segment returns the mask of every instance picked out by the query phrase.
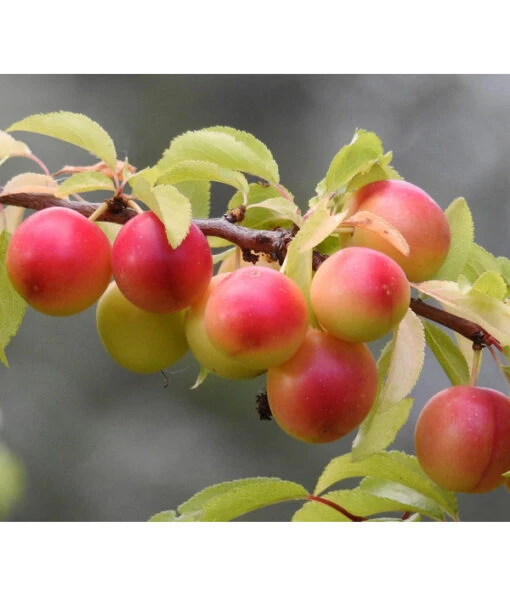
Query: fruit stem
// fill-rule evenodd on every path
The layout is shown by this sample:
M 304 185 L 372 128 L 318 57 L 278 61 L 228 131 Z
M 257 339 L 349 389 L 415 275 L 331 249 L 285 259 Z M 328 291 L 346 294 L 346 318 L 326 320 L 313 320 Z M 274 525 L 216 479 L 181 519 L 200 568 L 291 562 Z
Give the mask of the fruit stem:
M 481 360 L 482 350 L 481 346 L 480 346 L 475 343 L 473 346 L 473 358 L 471 371 L 470 382 L 471 387 L 476 385 L 476 384 L 480 368 Z
M 107 203 L 103 201 L 96 209 L 92 214 L 88 217 L 89 221 L 96 221 L 103 213 L 107 211 L 109 207 Z
M 144 212 L 143 209 L 133 200 L 131 199 L 127 201 L 127 205 L 137 212 L 137 214 L 140 214 Z

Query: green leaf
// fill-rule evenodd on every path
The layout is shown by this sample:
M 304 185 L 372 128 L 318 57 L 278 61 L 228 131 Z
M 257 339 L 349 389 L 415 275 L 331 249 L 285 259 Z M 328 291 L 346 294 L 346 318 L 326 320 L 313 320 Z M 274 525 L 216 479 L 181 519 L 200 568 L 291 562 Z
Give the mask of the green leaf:
M 31 155 L 31 152 L 28 146 L 24 143 L 15 139 L 6 132 L 0 130 L 0 165 L 4 163 L 9 157 L 19 157 Z
M 313 249 L 309 246 L 314 243 L 316 238 L 321 236 L 320 231 L 324 229 L 325 223 L 329 221 L 331 216 L 323 201 L 303 223 L 303 225 L 289 245 L 286 257 L 281 269 L 286 275 L 297 283 L 305 297 L 308 306 L 310 325 L 317 327 L 317 323 L 311 307 L 310 298 L 310 289 L 312 278 L 312 263 Z
M 352 515 L 365 518 L 369 520 L 384 520 L 374 518 L 370 519 L 366 518 L 391 512 L 417 512 L 438 520 L 443 520 L 445 515 L 441 507 L 431 500 L 401 485 L 372 478 L 367 478 L 356 488 L 349 490 L 340 490 L 328 492 L 323 495 L 324 499 L 343 508 Z M 303 505 L 292 517 L 293 522 L 350 522 L 350 518 L 326 503 L 311 501 Z M 402 520 L 396 517 L 384 519 L 386 520 L 397 521 Z
M 180 522 L 225 522 L 266 506 L 287 501 L 303 499 L 307 497 L 308 493 L 304 487 L 296 483 L 275 478 L 257 477 L 226 482 L 208 487 L 196 494 L 177 508 L 179 516 L 172 518 L 171 511 L 167 511 L 169 521 L 174 520 Z
M 244 175 L 238 171 L 230 168 L 222 167 L 215 163 L 205 161 L 191 160 L 186 160 L 177 163 L 165 171 L 165 173 L 158 178 L 158 183 L 175 185 L 184 182 L 201 180 L 203 181 L 218 182 L 232 186 L 244 193 L 248 193 L 248 183 Z
M 258 203 L 248 205 L 242 225 L 255 229 L 272 229 L 276 227 L 288 227 L 293 224 L 299 226 L 303 222 L 297 205 L 280 196 L 267 199 Z
M 464 198 L 460 197 L 451 202 L 445 211 L 445 215 L 449 224 L 451 237 L 450 248 L 446 259 L 435 276 L 436 279 L 448 280 L 455 281 L 463 270 L 470 256 L 474 242 L 474 227 L 472 215 L 468 205 Z
M 442 507 L 438 505 L 435 501 L 397 482 L 387 480 L 373 477 L 367 477 L 361 481 L 360 488 L 362 491 L 394 503 L 401 506 L 394 509 L 403 511 L 418 512 L 425 516 L 438 520 L 444 520 L 445 515 Z
M 387 152 L 368 169 L 354 176 L 349 183 L 347 187 L 348 192 L 356 190 L 370 183 L 382 180 L 393 179 L 403 179 L 393 167 L 389 165 L 393 157 L 393 152 Z
M 449 335 L 435 325 L 429 322 L 424 320 L 424 324 L 426 341 L 432 351 L 453 385 L 467 385 L 470 381 L 470 373 L 468 364 L 463 354 Z
M 500 272 L 507 286 L 507 295 L 508 297 L 510 286 L 510 259 L 501 256 L 496 259 L 498 263 Z
M 10 237 L 7 232 L 1 230 L 0 235 L 0 361 L 8 368 L 8 364 L 4 349 L 16 333 L 23 319 L 27 306 L 25 302 L 14 289 L 9 280 L 6 269 L 5 262 L 6 253 Z
M 178 247 L 188 233 L 191 222 L 191 205 L 189 200 L 173 186 L 159 186 L 151 187 L 149 183 L 142 178 L 138 178 L 134 183 L 133 190 L 136 196 L 154 212 L 163 223 L 165 227 L 169 244 L 174 248 Z
M 163 511 L 152 516 L 149 520 L 149 522 L 171 522 L 175 521 L 177 517 L 177 513 L 173 510 L 169 510 L 167 511 Z
M 453 518 L 457 518 L 458 511 L 456 498 L 454 494 L 443 489 L 430 480 L 421 468 L 416 457 L 397 451 L 376 453 L 359 461 L 353 461 L 350 453 L 341 456 L 334 459 L 327 465 L 318 481 L 314 494 L 319 495 L 336 483 L 351 477 L 363 477 L 368 476 L 393 481 L 403 485 L 431 499 Z
M 226 127 L 217 126 L 195 131 L 187 132 L 175 138 L 157 165 L 162 174 L 181 161 L 195 160 L 211 162 L 221 167 L 242 171 L 274 183 L 279 183 L 278 167 L 268 148 L 251 134 Z
M 96 122 L 82 114 L 64 111 L 33 115 L 11 125 L 6 131 L 23 131 L 43 134 L 70 143 L 88 151 L 102 160 L 115 172 L 116 166 L 116 152 L 113 141 L 103 128 Z
M 469 257 L 461 272 L 463 276 L 467 278 L 470 283 L 474 283 L 480 275 L 487 271 L 500 271 L 500 265 L 497 258 L 480 245 L 474 243 L 470 252 L 469 253 Z
M 377 411 L 381 412 L 408 396 L 414 387 L 419 377 L 424 363 L 425 341 L 423 326 L 417 315 L 410 308 L 394 333 L 390 364 L 386 378 L 381 389 L 377 405 Z
M 449 281 L 440 281 L 432 280 L 417 284 L 413 284 L 417 290 L 439 301 L 447 311 L 477 323 L 481 326 L 504 346 L 510 344 L 510 309 L 507 304 L 493 297 L 474 290 L 462 290 L 457 283 Z
M 495 298 L 501 301 L 505 299 L 507 292 L 507 284 L 501 274 L 495 271 L 486 271 L 479 276 L 472 286 L 472 290 L 476 291 Z
M 0 443 L 0 519 L 5 519 L 12 509 L 15 504 L 21 499 L 24 490 L 25 480 L 25 474 L 23 466 L 17 457 L 11 453 L 9 449 L 4 445 Z
M 325 192 L 333 192 L 344 189 L 351 180 L 357 175 L 367 171 L 379 160 L 383 158 L 384 153 L 382 144 L 379 138 L 374 133 L 363 130 L 357 130 L 350 144 L 343 147 L 336 155 L 333 159 L 326 175 Z
M 210 182 L 202 180 L 197 180 L 193 181 L 188 181 L 176 184 L 177 189 L 190 200 L 193 218 L 208 218 L 210 214 L 210 204 L 211 186 Z
M 406 398 L 379 412 L 377 406 L 371 411 L 359 428 L 355 439 L 353 443 L 352 456 L 354 461 L 358 461 L 372 454 L 383 450 L 392 444 L 400 430 L 407 421 L 413 405 L 413 398 Z
M 5 184 L 2 191 L 2 195 L 18 193 L 34 193 L 49 194 L 55 196 L 58 188 L 59 188 L 58 184 L 52 177 L 48 175 L 30 172 L 24 172 L 13 177 Z
M 382 350 L 377 363 L 378 381 L 378 390 L 375 401 L 368 415 L 359 427 L 357 434 L 353 443 L 352 456 L 352 461 L 358 461 L 372 454 L 388 447 L 394 440 L 399 431 L 406 421 L 410 412 L 413 403 L 412 399 L 404 399 L 385 409 L 381 409 L 381 395 L 393 358 L 395 343 L 395 334 L 391 341 L 386 344 Z
M 112 179 L 100 172 L 81 172 L 72 175 L 61 183 L 56 194 L 60 197 L 66 197 L 72 194 L 77 193 L 101 190 L 112 192 L 114 192 L 115 188 Z

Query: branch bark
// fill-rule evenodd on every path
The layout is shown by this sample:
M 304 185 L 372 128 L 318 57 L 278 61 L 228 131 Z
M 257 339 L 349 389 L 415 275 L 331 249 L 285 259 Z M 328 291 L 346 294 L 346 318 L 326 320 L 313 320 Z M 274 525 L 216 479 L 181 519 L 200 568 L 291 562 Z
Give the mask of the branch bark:
M 286 230 L 255 230 L 237 225 L 228 215 L 220 218 L 202 219 L 192 219 L 206 236 L 215 236 L 234 243 L 246 251 L 265 253 L 282 262 L 285 256 L 288 244 L 292 241 L 293 233 Z M 485 346 L 494 346 L 501 351 L 501 344 L 478 324 L 445 311 L 415 298 L 411 298 L 410 307 L 416 314 L 446 327 L 473 341 L 473 347 L 479 349 Z M 34 193 L 0 194 L 0 203 L 37 210 L 57 206 L 72 209 L 89 218 L 103 203 L 80 202 L 60 199 L 50 194 Z M 127 206 L 121 198 L 114 198 L 108 201 L 109 208 L 99 216 L 97 220 L 124 224 L 138 214 L 135 210 Z M 328 257 L 315 252 L 314 257 L 314 270 Z

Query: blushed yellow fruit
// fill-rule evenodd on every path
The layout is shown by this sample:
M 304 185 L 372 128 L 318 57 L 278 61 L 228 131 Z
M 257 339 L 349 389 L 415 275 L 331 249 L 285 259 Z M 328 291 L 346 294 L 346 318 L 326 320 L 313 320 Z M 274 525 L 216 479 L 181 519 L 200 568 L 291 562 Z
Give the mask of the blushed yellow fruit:
M 207 303 L 212 291 L 217 284 L 228 275 L 226 273 L 214 276 L 211 281 L 209 287 L 199 300 L 192 305 L 186 312 L 185 327 L 186 335 L 190 349 L 196 359 L 204 368 L 221 377 L 234 380 L 247 379 L 257 376 L 263 372 L 263 370 L 256 370 L 247 368 L 238 363 L 236 360 L 226 355 L 211 343 L 206 332 L 204 324 L 204 316 Z
M 121 292 L 113 281 L 98 301 L 96 312 L 97 329 L 103 346 L 115 361 L 128 370 L 138 373 L 153 373 L 172 365 L 182 358 L 188 350 L 184 329 L 184 310 L 165 314 L 148 312 L 139 308 L 130 302 Z
M 336 252 L 323 263 L 315 274 L 311 286 L 311 304 L 318 321 L 325 330 L 341 340 L 353 342 L 366 342 L 378 339 L 396 327 L 408 311 L 410 299 L 410 285 L 402 268 L 392 259 L 381 252 L 361 247 L 349 247 Z

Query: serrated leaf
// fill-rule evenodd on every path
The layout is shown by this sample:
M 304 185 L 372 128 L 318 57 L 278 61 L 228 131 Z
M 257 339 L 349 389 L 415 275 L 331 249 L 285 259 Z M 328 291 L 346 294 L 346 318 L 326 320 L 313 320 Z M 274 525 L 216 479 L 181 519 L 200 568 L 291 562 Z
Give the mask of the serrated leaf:
M 323 219 L 313 232 L 309 234 L 307 241 L 303 241 L 299 251 L 303 252 L 312 250 L 321 244 L 335 232 L 340 224 L 344 221 L 346 215 L 345 211 L 328 217 Z
M 161 172 L 165 172 L 180 161 L 195 160 L 211 162 L 219 166 L 244 172 L 274 183 L 279 183 L 278 167 L 267 147 L 260 141 L 250 134 L 227 127 L 211 127 L 196 131 L 187 132 L 175 138 L 157 165 Z
M 134 182 L 133 189 L 135 195 L 155 213 L 164 225 L 169 243 L 174 248 L 178 247 L 188 233 L 191 222 L 191 207 L 190 202 L 178 189 L 173 186 L 157 186 L 151 187 L 148 181 L 138 177 Z
M 149 183 L 149 186 L 154 186 L 161 174 L 157 166 L 149 167 L 131 174 L 125 178 L 129 183 L 132 188 L 138 179 L 143 179 Z
M 405 255 L 409 255 L 409 244 L 402 234 L 392 225 L 382 218 L 367 211 L 358 211 L 343 223 L 346 225 L 351 225 L 371 231 L 381 236 L 400 252 Z
M 8 127 L 6 131 L 23 131 L 43 134 L 72 144 L 88 151 L 102 160 L 115 172 L 117 162 L 116 151 L 113 141 L 104 129 L 96 122 L 82 114 L 64 111 L 33 115 L 17 122 Z
M 288 501 L 306 498 L 308 493 L 304 487 L 296 483 L 275 478 L 257 477 L 226 482 L 208 487 L 201 491 L 179 506 L 177 510 L 179 514 L 174 520 L 178 522 L 225 522 L 266 506 Z
M 500 271 L 500 265 L 497 258 L 480 245 L 473 243 L 468 259 L 461 271 L 462 275 L 467 278 L 470 283 L 474 283 L 480 275 L 487 271 Z
M 382 158 L 384 153 L 382 144 L 379 138 L 374 133 L 363 130 L 357 130 L 350 144 L 343 147 L 334 157 L 329 167 L 326 177 L 326 182 L 323 187 L 326 192 L 333 192 L 344 189 L 351 180 L 357 175 L 370 169 L 376 162 Z
M 260 203 L 268 199 L 277 198 L 283 198 L 277 188 L 269 184 L 257 182 L 255 183 L 249 183 L 248 192 L 245 197 L 241 192 L 236 192 L 229 202 L 228 207 L 229 210 L 234 209 L 244 204 L 246 207 Z M 291 204 L 292 204 L 292 201 L 286 201 Z
M 281 269 L 287 276 L 297 283 L 306 299 L 308 307 L 310 325 L 317 327 L 317 322 L 314 315 L 310 300 L 310 289 L 312 278 L 312 266 L 313 248 L 303 248 L 311 244 L 319 229 L 323 228 L 325 221 L 329 220 L 330 214 L 324 203 L 316 207 L 309 218 L 304 221 L 303 225 L 289 245 L 286 257 Z
M 377 411 L 382 412 L 409 395 L 418 380 L 424 363 L 425 341 L 424 329 L 420 319 L 410 308 L 394 333 L 391 357 L 387 375 L 380 392 Z
M 172 510 L 167 510 L 169 511 L 163 511 L 154 515 L 147 520 L 150 522 L 172 522 L 176 520 L 177 516 L 177 515 L 176 511 Z
M 374 453 L 384 450 L 393 443 L 398 433 L 408 419 L 413 403 L 413 399 L 406 398 L 379 412 L 377 407 L 374 408 L 360 426 L 354 441 L 352 452 L 353 460 L 358 461 Z
M 0 443 L 0 519 L 5 519 L 12 509 L 15 504 L 20 500 L 24 490 L 25 478 L 25 474 L 23 466 L 20 460 L 4 445 Z
M 453 385 L 467 385 L 470 381 L 470 372 L 468 364 L 462 352 L 448 334 L 430 322 L 424 320 L 423 323 L 425 331 L 426 342 L 432 351 Z
M 210 204 L 211 186 L 210 182 L 201 180 L 196 180 L 194 181 L 189 181 L 176 184 L 176 186 L 183 195 L 187 197 L 190 202 L 192 211 L 192 218 L 208 218 L 210 214 Z
M 464 198 L 460 197 L 450 203 L 450 204 L 444 212 L 450 228 L 450 248 L 446 258 L 441 267 L 434 277 L 437 279 L 455 281 L 464 268 L 470 256 L 474 242 L 474 227 L 472 215 L 468 205 Z
M 81 172 L 72 175 L 64 180 L 60 185 L 56 194 L 59 197 L 66 197 L 72 194 L 86 192 L 102 190 L 111 192 L 115 192 L 115 188 L 112 179 L 103 173 L 99 172 Z
M 244 193 L 248 193 L 248 183 L 244 175 L 238 171 L 230 168 L 222 167 L 218 164 L 206 161 L 190 160 L 185 160 L 177 163 L 165 171 L 165 173 L 158 178 L 158 183 L 175 185 L 182 182 L 195 181 L 199 180 L 213 182 L 218 182 L 232 186 Z
M 507 286 L 507 297 L 509 292 L 510 286 L 510 259 L 501 256 L 496 259 L 498 263 L 500 272 Z
M 438 505 L 435 501 L 399 483 L 378 478 L 372 477 L 367 477 L 360 482 L 360 490 L 402 506 L 396 510 L 401 510 L 420 513 L 425 516 L 438 520 L 444 520 L 445 515 L 442 507 Z
M 333 485 L 345 479 L 352 477 L 363 477 L 368 476 L 393 481 L 403 485 L 431 499 L 453 518 L 457 518 L 458 510 L 455 494 L 442 489 L 429 479 L 420 466 L 416 457 L 397 451 L 376 453 L 359 461 L 353 461 L 350 453 L 333 459 L 326 467 L 320 477 L 314 492 L 315 495 L 321 494 Z
M 349 183 L 347 187 L 348 192 L 354 191 L 370 183 L 381 180 L 394 179 L 399 180 L 403 179 L 393 167 L 389 165 L 393 157 L 393 153 L 390 151 L 385 154 L 367 170 L 355 175 Z
M 15 139 L 5 131 L 0 130 L 0 165 L 4 163 L 9 157 L 19 157 L 31 155 L 31 151 L 28 146 L 24 143 Z
M 456 283 L 449 281 L 438 281 L 433 280 L 413 285 L 417 290 L 435 299 L 442 304 L 445 310 L 474 322 L 481 326 L 504 346 L 510 344 L 510 305 L 488 295 L 472 290 L 462 291 Z
M 4 231 L 0 231 L 0 361 L 4 366 L 8 367 L 8 362 L 4 351 L 11 339 L 16 333 L 23 319 L 27 306 L 25 302 L 14 289 L 9 280 L 6 269 L 5 262 L 6 253 L 10 237 L 8 233 Z
M 55 197 L 58 188 L 58 184 L 51 176 L 31 172 L 27 172 L 16 175 L 7 182 L 3 188 L 1 195 L 4 195 L 20 193 L 34 193 L 49 194 Z
M 432 500 L 399 484 L 373 478 L 367 478 L 361 482 L 359 487 L 349 490 L 338 490 L 325 493 L 322 497 L 330 502 L 339 506 L 352 515 L 374 521 L 379 520 L 398 521 L 403 520 L 396 517 L 392 518 L 368 518 L 387 513 L 402 513 L 417 512 L 437 520 L 443 520 L 445 516 L 444 511 Z M 349 517 L 325 503 L 312 501 L 305 504 L 292 517 L 293 522 L 350 522 Z
M 486 271 L 480 275 L 472 286 L 472 290 L 476 291 L 495 298 L 501 301 L 505 299 L 507 292 L 507 285 L 501 274 L 495 271 Z
M 275 227 L 288 227 L 292 224 L 301 225 L 302 219 L 298 207 L 279 195 L 278 197 L 270 198 L 254 204 L 248 205 L 242 225 L 255 229 L 272 229 Z

